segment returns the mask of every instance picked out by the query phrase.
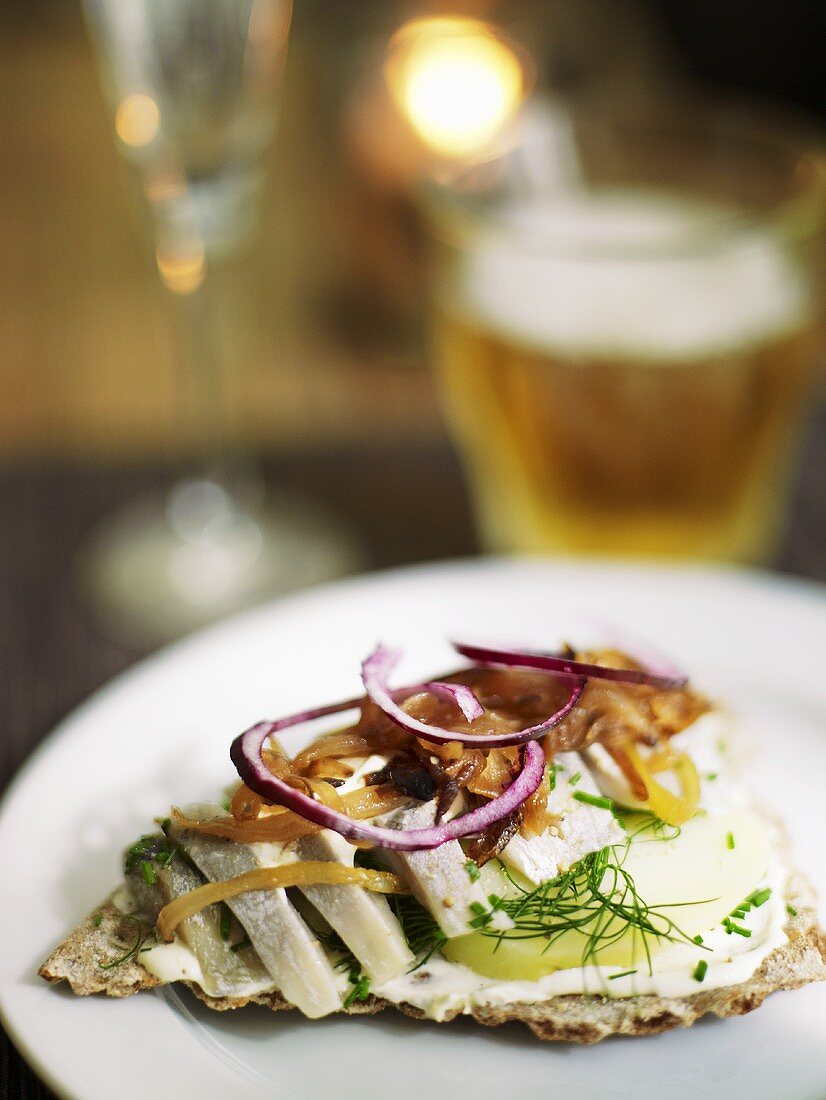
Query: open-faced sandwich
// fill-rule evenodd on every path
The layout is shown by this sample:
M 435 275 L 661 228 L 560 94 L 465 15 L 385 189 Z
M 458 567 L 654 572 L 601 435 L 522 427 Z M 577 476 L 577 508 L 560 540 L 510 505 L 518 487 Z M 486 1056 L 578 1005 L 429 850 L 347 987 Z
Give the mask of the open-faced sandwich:
M 726 1017 L 756 1008 L 769 993 L 826 978 L 826 947 L 807 882 L 793 869 L 779 826 L 752 803 L 732 773 L 731 720 L 671 669 L 651 668 L 615 650 L 547 654 L 457 645 L 469 666 L 435 681 L 395 689 L 387 683 L 399 656 L 381 647 L 363 663 L 364 696 L 275 721 L 263 721 L 235 739 L 230 753 L 240 778 L 224 800 L 173 809 L 125 852 L 125 883 L 56 949 L 39 971 L 48 981 L 68 981 L 75 992 L 123 996 L 167 982 L 183 982 L 210 1007 L 221 1011 L 254 1002 L 319 1018 L 333 1012 L 371 1013 L 392 1005 L 409 1016 L 446 1020 L 468 1013 L 485 1025 L 521 1020 L 540 1038 L 593 1042 L 612 1034 L 647 1034 L 690 1024 L 707 1012 Z M 291 756 L 277 738 L 314 720 L 352 711 L 353 723 L 322 734 Z

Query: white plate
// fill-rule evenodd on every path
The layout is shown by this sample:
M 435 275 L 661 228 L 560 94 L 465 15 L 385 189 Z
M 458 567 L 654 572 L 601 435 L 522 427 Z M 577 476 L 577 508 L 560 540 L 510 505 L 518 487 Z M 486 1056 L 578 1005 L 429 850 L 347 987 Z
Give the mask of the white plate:
M 741 1096 L 798 1100 L 826 1097 L 826 984 L 772 997 L 757 1013 L 731 1021 L 706 1020 L 689 1030 L 646 1039 L 614 1039 L 589 1049 L 539 1043 L 517 1024 L 489 1031 L 465 1020 L 446 1025 L 412 1022 L 389 1011 L 375 1018 L 333 1018 L 318 1022 L 253 1007 L 221 1015 L 210 1013 L 189 997 L 143 994 L 120 1002 L 99 998 L 78 999 L 37 979 L 35 968 L 56 942 L 105 896 L 119 877 L 119 852 L 171 803 L 200 798 L 232 778 L 226 750 L 231 736 L 254 720 L 357 693 L 359 660 L 378 639 L 408 644 L 405 677 L 440 671 L 454 662 L 444 640 L 452 634 L 548 644 L 598 618 L 626 624 L 668 649 L 705 687 L 724 690 L 754 728 L 761 751 L 752 769 L 754 785 L 787 820 L 799 856 L 825 897 L 826 775 L 826 598 L 821 588 L 754 574 L 720 571 L 489 560 L 422 568 L 345 582 L 256 610 L 165 651 L 103 689 L 64 723 L 32 758 L 9 791 L 0 812 L 0 1012 L 20 1050 L 58 1093 L 76 1100 L 227 1099 L 270 1097 L 444 1098 L 464 1094 L 478 1100 L 511 1096 L 678 1098 Z

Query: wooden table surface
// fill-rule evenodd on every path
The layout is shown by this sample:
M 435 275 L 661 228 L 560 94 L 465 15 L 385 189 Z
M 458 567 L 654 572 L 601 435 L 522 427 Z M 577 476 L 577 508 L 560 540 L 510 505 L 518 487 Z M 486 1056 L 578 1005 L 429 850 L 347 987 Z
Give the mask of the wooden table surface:
M 171 472 L 52 465 L 47 467 L 23 467 L 0 474 L 0 595 L 0 701 L 6 734 L 0 741 L 0 788 L 4 787 L 21 762 L 64 714 L 96 687 L 144 655 L 108 636 L 91 618 L 72 587 L 72 563 L 76 552 L 96 520 L 138 491 L 166 483 Z M 373 567 L 386 567 L 411 562 L 473 553 L 476 549 L 470 513 L 458 466 L 446 443 L 325 450 L 280 457 L 269 466 L 268 477 L 288 487 L 309 491 L 344 514 L 364 537 Z M 795 497 L 788 539 L 778 563 L 785 571 L 826 581 L 826 414 L 811 443 Z M 12 1100 L 43 1100 L 53 1095 L 25 1065 L 5 1036 L 0 1036 L 0 1097 Z

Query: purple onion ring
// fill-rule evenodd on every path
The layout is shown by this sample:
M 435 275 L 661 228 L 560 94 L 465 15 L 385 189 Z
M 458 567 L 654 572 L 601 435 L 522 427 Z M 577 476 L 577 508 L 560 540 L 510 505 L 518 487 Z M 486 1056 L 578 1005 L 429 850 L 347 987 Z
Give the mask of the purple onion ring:
M 533 669 L 569 676 L 607 680 L 617 682 L 649 686 L 665 690 L 679 689 L 686 685 L 688 679 L 683 676 L 663 676 L 650 671 L 627 669 L 616 669 L 542 653 L 485 647 L 454 642 L 453 646 L 461 655 L 478 664 Z
M 436 744 L 456 742 L 472 747 L 489 748 L 513 746 L 537 739 L 559 724 L 570 712 L 579 700 L 585 684 L 584 678 L 574 682 L 568 699 L 560 709 L 539 724 L 516 731 L 501 733 L 463 733 L 427 724 L 409 715 L 396 703 L 394 698 L 399 692 L 387 686 L 387 678 L 397 663 L 400 656 L 399 652 L 380 646 L 362 664 L 362 679 L 368 696 L 390 720 L 415 736 Z
M 544 778 L 545 762 L 543 750 L 534 740 L 524 746 L 519 773 L 501 795 L 468 813 L 425 829 L 408 830 L 390 829 L 364 824 L 334 810 L 293 788 L 273 775 L 264 764 L 261 751 L 267 739 L 280 731 L 312 719 L 350 709 L 362 701 L 356 699 L 315 709 L 275 721 L 261 721 L 234 739 L 229 754 L 243 782 L 257 794 L 294 812 L 310 822 L 335 831 L 349 840 L 387 849 L 414 851 L 433 849 L 449 841 L 480 833 L 496 822 L 508 816 L 536 790 Z

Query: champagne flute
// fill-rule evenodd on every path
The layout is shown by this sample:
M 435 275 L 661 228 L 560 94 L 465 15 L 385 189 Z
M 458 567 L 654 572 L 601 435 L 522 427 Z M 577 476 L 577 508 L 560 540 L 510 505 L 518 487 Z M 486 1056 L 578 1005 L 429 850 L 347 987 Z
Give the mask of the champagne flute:
M 83 0 L 92 37 L 97 50 L 103 87 L 111 106 L 117 143 L 127 165 L 145 239 L 150 243 L 189 381 L 187 406 L 202 453 L 204 471 L 175 484 L 166 494 L 132 501 L 102 525 L 84 557 L 87 586 L 108 618 L 132 635 L 144 639 L 176 635 L 267 594 L 286 591 L 351 571 L 359 555 L 349 535 L 317 505 L 282 494 L 264 499 L 263 485 L 250 463 L 228 458 L 224 396 L 228 357 L 222 336 L 244 324 L 237 305 L 243 298 L 243 261 L 254 243 L 264 172 L 264 157 L 274 132 L 291 12 L 290 0 Z

